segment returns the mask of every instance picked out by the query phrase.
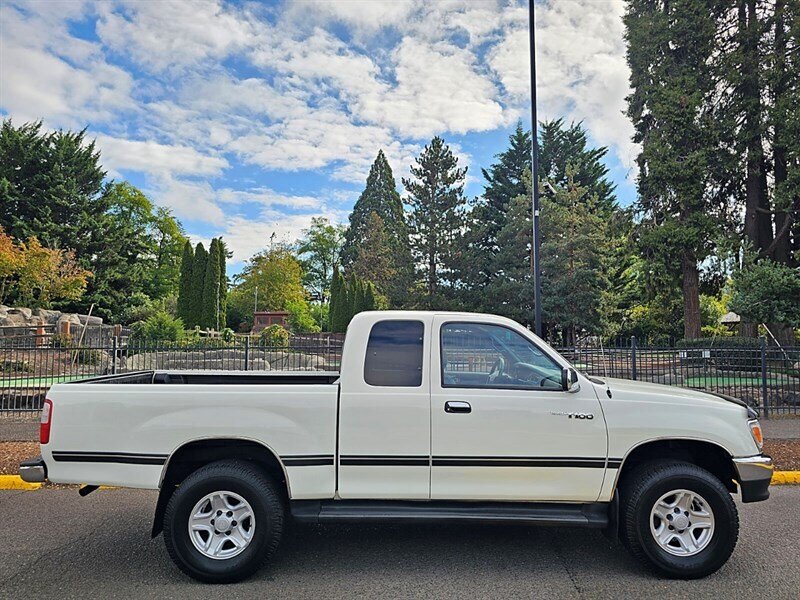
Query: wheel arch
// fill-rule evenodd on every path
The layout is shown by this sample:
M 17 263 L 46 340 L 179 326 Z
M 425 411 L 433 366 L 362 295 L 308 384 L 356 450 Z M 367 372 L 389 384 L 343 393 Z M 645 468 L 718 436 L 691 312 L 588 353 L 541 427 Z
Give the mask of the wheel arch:
M 159 485 L 159 492 L 151 535 L 155 537 L 161 532 L 163 517 L 168 503 L 177 485 L 193 472 L 204 465 L 223 459 L 238 459 L 255 463 L 275 481 L 287 501 L 291 496 L 289 479 L 284 465 L 275 451 L 263 442 L 248 438 L 223 436 L 199 438 L 185 442 L 171 452 L 162 470 Z
M 674 459 L 689 462 L 707 470 L 720 480 L 729 492 L 736 492 L 738 488 L 735 482 L 737 478 L 737 473 L 731 453 L 718 443 L 706 439 L 670 437 L 652 439 L 641 442 L 629 449 L 623 458 L 614 483 L 614 497 L 618 495 L 619 488 L 624 484 L 625 479 L 636 467 L 644 462 L 655 460 Z

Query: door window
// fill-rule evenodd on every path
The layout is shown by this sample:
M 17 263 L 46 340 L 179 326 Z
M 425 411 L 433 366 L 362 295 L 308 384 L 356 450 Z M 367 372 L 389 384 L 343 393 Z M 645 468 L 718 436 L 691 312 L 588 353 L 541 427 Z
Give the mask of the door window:
M 503 326 L 478 323 L 447 323 L 441 327 L 442 387 L 539 389 L 543 390 L 562 390 L 561 367 L 529 340 L 512 329 Z
M 364 378 L 366 383 L 373 386 L 406 387 L 420 387 L 422 382 L 423 343 L 424 329 L 423 323 L 419 321 L 397 320 L 388 320 L 375 323 L 371 330 L 367 346 L 364 370 Z

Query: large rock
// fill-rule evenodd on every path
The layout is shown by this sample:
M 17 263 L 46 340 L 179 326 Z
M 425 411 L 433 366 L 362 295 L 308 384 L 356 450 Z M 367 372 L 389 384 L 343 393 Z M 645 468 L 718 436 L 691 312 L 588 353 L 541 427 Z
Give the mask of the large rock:
M 71 333 L 74 336 L 77 330 L 81 327 L 81 323 L 78 315 L 73 313 L 74 314 L 62 314 L 58 319 L 56 323 L 57 328 L 57 332 L 60 333 L 62 329 L 64 323 L 70 323 Z
M 28 308 L 15 307 L 17 308 L 12 308 L 7 310 L 8 315 L 20 315 L 24 321 L 28 321 L 32 316 L 32 310 Z
M 38 317 L 43 320 L 47 324 L 56 324 L 58 320 L 62 315 L 62 311 L 51 310 L 40 308 L 32 310 L 34 317 Z

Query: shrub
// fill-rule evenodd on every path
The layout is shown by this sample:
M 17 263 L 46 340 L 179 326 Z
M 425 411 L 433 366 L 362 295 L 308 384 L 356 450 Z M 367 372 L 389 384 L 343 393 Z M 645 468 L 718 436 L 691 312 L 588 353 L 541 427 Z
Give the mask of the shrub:
M 226 327 L 220 332 L 222 340 L 228 343 L 235 341 L 235 335 L 234 331 L 230 328 Z
M 161 311 L 144 320 L 133 324 L 131 328 L 131 338 L 137 341 L 180 341 L 184 336 L 184 327 L 181 319 L 173 317 L 165 312 Z
M 103 362 L 104 354 L 101 350 L 87 348 L 76 350 L 77 355 L 75 360 L 78 364 L 95 366 L 99 365 Z
M 286 309 L 289 313 L 288 323 L 292 332 L 297 333 L 316 333 L 321 331 L 321 330 L 304 299 L 299 301 L 288 301 L 286 304 Z
M 277 324 L 273 324 L 261 331 L 259 338 L 260 343 L 267 346 L 288 346 L 289 340 L 289 332 L 282 326 Z

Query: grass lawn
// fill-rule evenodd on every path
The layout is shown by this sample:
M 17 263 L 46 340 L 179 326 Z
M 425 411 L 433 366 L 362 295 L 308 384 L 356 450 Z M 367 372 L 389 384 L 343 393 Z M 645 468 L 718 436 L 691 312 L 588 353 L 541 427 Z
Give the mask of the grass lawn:
M 707 376 L 687 377 L 682 384 L 686 387 L 702 387 L 710 385 L 715 386 L 744 386 L 759 387 L 763 384 L 761 377 L 748 377 L 714 376 Z M 773 386 L 782 384 L 786 380 L 773 376 L 767 376 L 767 385 Z
M 48 387 L 56 383 L 61 383 L 94 377 L 94 375 L 84 374 L 86 375 L 70 375 L 43 377 L 19 377 L 11 379 L 4 379 L 0 378 L 0 388 L 25 388 Z

